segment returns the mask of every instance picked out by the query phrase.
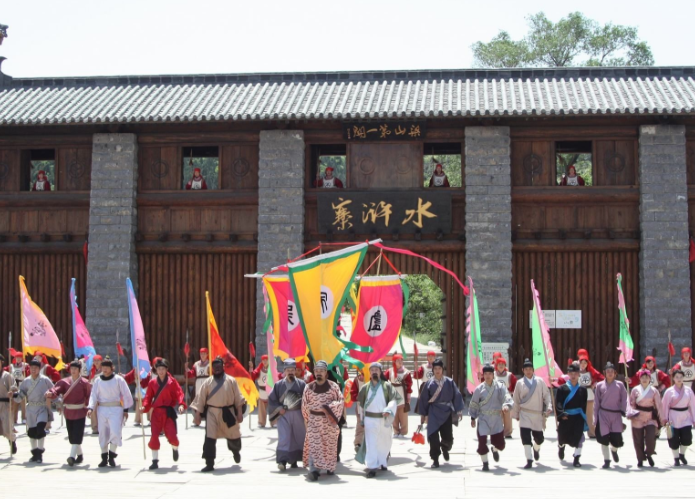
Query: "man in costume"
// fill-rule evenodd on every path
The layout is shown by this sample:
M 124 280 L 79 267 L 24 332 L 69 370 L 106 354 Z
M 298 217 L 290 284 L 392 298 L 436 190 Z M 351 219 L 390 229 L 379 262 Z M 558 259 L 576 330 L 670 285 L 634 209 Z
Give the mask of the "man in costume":
M 575 447 L 573 467 L 581 467 L 580 458 L 585 437 L 584 433 L 588 428 L 586 414 L 588 398 L 587 389 L 579 383 L 580 373 L 580 367 L 578 362 L 572 362 L 567 369 L 569 381 L 559 387 L 556 394 L 556 407 L 558 422 L 558 443 L 559 449 L 558 453 L 560 460 L 564 460 L 565 454 L 565 446 Z
M 34 191 L 51 191 L 51 186 L 46 176 L 45 171 L 40 170 L 37 175 L 37 179 L 34 183 L 31 190 Z
M 82 363 L 76 359 L 69 364 L 70 376 L 62 379 L 56 383 L 54 387 L 46 392 L 46 398 L 54 400 L 61 396 L 63 400 L 63 408 L 71 451 L 67 461 L 70 467 L 83 462 L 82 442 L 84 437 L 87 408 L 91 394 L 92 386 L 82 375 Z
M 35 352 L 34 357 L 41 359 L 41 365 L 40 374 L 47 377 L 54 383 L 60 380 L 62 376 L 61 376 L 60 372 L 50 365 L 47 358 L 45 354 L 37 352 Z
M 203 382 L 210 376 L 210 365 L 208 355 L 208 348 L 201 348 L 199 352 L 200 360 L 195 362 L 190 370 L 187 363 L 185 366 L 187 379 L 195 379 L 195 394 L 197 395 L 199 392 Z
M 5 359 L 0 353 L 0 435 L 6 437 L 10 446 L 10 455 L 14 455 L 17 451 L 15 434 L 11 411 L 10 402 L 13 396 L 13 390 L 16 390 L 15 381 L 11 373 L 4 370 L 2 365 Z
M 160 443 L 159 436 L 163 432 L 168 441 L 172 446 L 174 463 L 178 461 L 179 455 L 178 449 L 179 443 L 176 424 L 177 414 L 183 414 L 186 406 L 183 392 L 178 382 L 168 373 L 169 365 L 167 359 L 159 359 L 156 365 L 157 376 L 149 382 L 143 403 L 143 412 L 148 413 L 152 410 L 151 421 L 151 436 L 148 446 L 152 451 L 152 463 L 148 469 L 153 470 L 158 469 Z
M 134 426 L 140 426 L 144 424 L 143 417 L 143 413 L 147 415 L 147 420 L 151 422 L 151 415 L 144 411 L 142 411 L 141 401 L 140 397 L 136 396 L 134 397 L 135 411 Z M 158 357 L 154 357 L 152 364 L 152 369 L 143 379 L 138 376 L 140 389 L 146 390 L 151 380 L 156 377 L 156 364 L 162 358 Z M 122 376 L 128 385 L 135 384 L 136 378 L 135 370 L 132 368 L 129 372 Z
M 692 360 L 692 350 L 688 347 L 684 347 L 681 351 L 681 361 L 674 366 L 672 371 L 679 370 L 683 371 L 684 375 L 683 384 L 692 390 L 693 386 L 692 385 L 695 380 L 695 364 Z
M 508 391 L 509 397 L 511 400 L 517 381 L 517 379 L 515 375 L 507 370 L 507 363 L 501 354 L 493 360 L 494 374 L 495 381 L 503 383 Z M 504 423 L 504 434 L 505 438 L 512 438 L 513 428 L 511 413 L 511 411 L 503 411 L 502 416 Z
M 88 376 L 89 381 L 93 385 L 98 377 L 101 375 L 101 364 L 103 360 L 102 356 L 97 354 L 93 357 L 92 362 L 92 366 Z M 92 412 L 90 418 L 90 426 L 93 434 L 98 434 L 98 410 L 96 407 Z
M 596 423 L 596 439 L 601 444 L 604 461 L 603 469 L 610 468 L 611 454 L 614 462 L 619 463 L 618 449 L 624 445 L 622 434 L 624 427 L 622 420 L 627 406 L 627 392 L 624 384 L 616 380 L 617 372 L 613 364 L 608 362 L 604 369 L 605 380 L 598 383 L 595 390 L 594 411 L 594 419 Z
M 417 370 L 412 373 L 412 378 L 427 381 L 433 377 L 433 363 L 436 358 L 436 352 L 432 350 L 428 351 L 426 356 L 427 362 L 418 367 Z
M 336 188 L 343 189 L 343 184 L 341 180 L 333 175 L 334 168 L 330 167 L 326 167 L 324 177 L 319 179 L 315 181 L 315 187 L 322 188 Z
M 187 183 L 185 189 L 188 190 L 207 190 L 208 188 L 204 178 L 201 174 L 200 168 L 194 168 L 192 177 Z
M 18 391 L 14 391 L 13 396 L 15 402 L 25 398 L 27 402 L 26 414 L 27 418 L 27 435 L 29 436 L 32 456 L 29 462 L 34 462 L 41 463 L 44 450 L 44 441 L 46 434 L 46 425 L 52 418 L 49 409 L 46 404 L 46 392 L 54 387 L 51 380 L 47 377 L 40 374 L 41 366 L 41 358 L 37 356 L 30 361 L 30 377 L 24 379 L 20 385 Z M 13 386 L 11 390 L 17 390 Z
M 653 454 L 655 454 L 656 432 L 661 422 L 661 398 L 657 389 L 651 385 L 651 372 L 643 368 L 638 373 L 640 384 L 631 390 L 626 412 L 627 418 L 631 421 L 633 441 L 638 461 L 638 467 L 642 467 L 645 459 L 649 462 L 650 467 L 654 466 Z
M 483 471 L 489 471 L 488 455 L 490 451 L 487 444 L 489 435 L 492 448 L 493 460 L 499 462 L 499 451 L 505 450 L 505 432 L 503 414 L 509 413 L 513 405 L 506 386 L 501 382 L 495 381 L 495 370 L 492 365 L 486 364 L 483 368 L 483 382 L 474 389 L 469 407 L 469 412 L 471 419 L 471 427 L 476 429 L 476 418 L 478 421 L 477 425 L 478 447 L 477 451 L 483 463 Z
M 686 387 L 683 382 L 684 376 L 683 372 L 675 369 L 673 373 L 674 385 L 667 389 L 663 396 L 661 416 L 662 423 L 667 426 L 668 442 L 673 454 L 675 467 L 688 464 L 685 456 L 687 449 L 692 443 L 692 427 L 695 422 L 695 396 L 690 388 Z
M 232 452 L 235 463 L 239 463 L 241 459 L 240 453 L 242 445 L 240 427 L 243 420 L 243 409 L 246 401 L 241 392 L 235 378 L 225 373 L 223 359 L 218 356 L 212 363 L 212 376 L 205 380 L 191 407 L 195 410 L 195 424 L 200 425 L 201 419 L 205 414 L 206 423 L 203 456 L 207 465 L 200 471 L 209 472 L 214 471 L 214 464 L 216 456 L 216 447 L 217 439 L 226 439 L 228 449 Z
M 388 372 L 388 379 L 400 396 L 400 400 L 396 416 L 393 421 L 393 426 L 394 436 L 407 436 L 408 430 L 408 415 L 410 411 L 410 399 L 412 392 L 412 373 L 403 366 L 403 356 L 400 354 L 395 354 L 392 358 L 393 364 L 392 368 Z
M 127 384 L 122 376 L 115 374 L 112 360 L 107 356 L 101 364 L 102 371 L 94 383 L 90 397 L 87 416 L 91 418 L 91 413 L 98 408 L 99 443 L 101 450 L 101 461 L 98 466 L 103 467 L 108 466 L 115 467 L 116 449 L 122 445 L 122 427 L 128 417 L 128 410 L 133 404 L 133 399 Z
M 462 417 L 464 406 L 463 398 L 456 384 L 451 378 L 444 376 L 444 362 L 440 359 L 436 359 L 433 363 L 433 371 L 434 375 L 423 387 L 419 395 L 418 409 L 423 425 L 427 417 L 427 435 L 430 447 L 429 455 L 433 461 L 432 468 L 439 468 L 439 456 L 443 455 L 445 461 L 449 461 L 449 452 L 453 445 L 453 425 L 457 426 Z
M 318 480 L 321 470 L 325 470 L 328 475 L 334 475 L 337 463 L 337 449 L 340 430 L 338 425 L 342 415 L 344 406 L 344 400 L 342 392 L 338 384 L 328 379 L 328 366 L 325 361 L 321 360 L 315 363 L 314 370 L 315 381 L 310 382 L 304 391 L 302 401 L 302 412 L 306 425 L 306 435 L 303 452 L 303 466 L 309 470 L 307 477 L 310 481 Z
M 16 351 L 14 355 L 13 363 L 5 369 L 10 372 L 17 386 L 21 384 L 24 379 L 28 376 L 30 371 L 29 364 L 23 361 L 23 353 L 20 351 Z M 12 421 L 16 424 L 19 422 L 18 417 L 21 411 L 21 423 L 26 424 L 26 400 L 22 399 L 20 403 L 9 403 L 12 407 Z
M 276 452 L 276 463 L 280 471 L 285 471 L 288 462 L 292 468 L 298 468 L 297 462 L 302 459 L 306 430 L 301 410 L 301 403 L 306 384 L 303 380 L 297 378 L 295 374 L 296 362 L 289 358 L 284 361 L 284 377 L 274 385 L 268 399 L 268 407 L 271 423 L 276 420 L 278 431 L 278 440 Z
M 351 400 L 355 402 L 355 406 L 356 421 L 354 443 L 355 451 L 357 453 L 364 439 L 364 427 L 361 422 L 362 420 L 359 409 L 359 393 L 365 384 L 364 373 L 362 369 L 357 369 L 357 373 L 351 384 L 350 391 Z
M 585 181 L 581 176 L 576 173 L 576 169 L 574 165 L 569 165 L 567 175 L 563 174 L 561 179 L 560 186 L 585 186 Z
M 257 385 L 259 394 L 258 409 L 258 427 L 263 429 L 266 425 L 268 406 L 268 393 L 266 388 L 267 384 L 268 370 L 268 355 L 261 355 L 261 362 L 251 373 L 251 378 Z
M 578 357 L 580 368 L 580 372 L 579 381 L 580 385 L 587 389 L 587 406 L 586 410 L 588 431 L 589 438 L 595 438 L 594 403 L 594 391 L 597 383 L 605 379 L 603 375 L 592 366 L 589 356 L 588 351 L 581 348 L 578 352 Z
M 647 356 L 643 365 L 642 368 L 651 371 L 651 384 L 656 387 L 660 394 L 663 394 L 665 390 L 671 386 L 671 379 L 669 375 L 657 368 L 655 358 L 652 356 Z M 640 382 L 639 378 L 636 373 L 629 380 L 629 386 L 637 386 Z
M 366 466 L 367 470 L 366 478 L 375 478 L 377 469 L 386 470 L 392 444 L 391 421 L 395 416 L 400 399 L 400 395 L 388 381 L 383 380 L 383 367 L 378 361 L 369 366 L 370 378 L 369 383 L 362 387 L 358 396 L 359 406 L 358 410 L 361 414 L 361 424 L 364 428 L 364 438 L 356 456 L 356 461 Z
M 549 389 L 543 380 L 535 376 L 533 364 L 529 359 L 525 359 L 523 366 L 524 377 L 516 384 L 513 399 L 512 417 L 519 421 L 521 439 L 525 450 L 526 460 L 525 470 L 532 468 L 533 460 L 539 461 L 541 445 L 544 441 L 544 435 L 545 421 L 548 415 L 552 413 L 552 403 Z
M 438 163 L 435 167 L 433 174 L 430 179 L 429 183 L 429 187 L 450 187 L 448 179 L 446 175 L 443 171 L 442 165 Z

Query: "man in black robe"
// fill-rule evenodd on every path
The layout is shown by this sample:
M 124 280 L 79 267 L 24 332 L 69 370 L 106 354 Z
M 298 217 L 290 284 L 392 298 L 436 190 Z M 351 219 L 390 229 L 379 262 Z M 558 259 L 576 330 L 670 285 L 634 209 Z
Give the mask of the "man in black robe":
M 573 467 L 581 467 L 580 459 L 584 438 L 584 432 L 588 430 L 586 419 L 586 410 L 588 394 L 587 389 L 579 384 L 580 367 L 578 362 L 573 362 L 568 368 L 569 381 L 556 390 L 556 408 L 559 425 L 557 430 L 558 434 L 559 456 L 560 460 L 564 459 L 566 445 L 575 448 Z

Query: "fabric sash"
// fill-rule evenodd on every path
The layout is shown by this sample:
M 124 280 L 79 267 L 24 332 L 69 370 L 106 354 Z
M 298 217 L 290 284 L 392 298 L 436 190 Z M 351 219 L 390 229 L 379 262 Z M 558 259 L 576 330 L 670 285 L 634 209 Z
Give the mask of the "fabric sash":
M 537 378 L 534 377 L 530 382 L 527 377 L 524 377 L 524 383 L 530 391 L 520 400 L 520 405 L 526 404 L 532 397 L 534 393 L 538 383 Z
M 674 407 L 674 406 L 679 404 L 683 398 L 685 394 L 686 390 L 684 389 L 683 389 L 677 399 L 674 399 L 671 404 L 669 408 L 670 409 L 679 410 Z
M 578 382 L 577 385 L 573 387 L 571 383 L 569 383 L 570 388 L 570 392 L 563 404 L 563 410 L 567 403 L 575 396 L 580 386 Z M 564 411 L 568 413 L 567 409 Z
M 636 403 L 638 403 L 646 397 L 651 391 L 651 385 L 648 386 L 647 389 L 643 389 L 641 385 L 640 383 L 638 393 L 636 400 Z
M 34 390 L 38 385 L 39 381 L 41 380 L 41 376 L 39 376 L 34 380 L 32 380 L 32 383 L 27 392 L 26 395 L 27 400 L 29 399 Z
M 208 395 L 208 400 L 212 398 L 223 386 L 225 382 L 225 376 L 223 376 L 220 381 L 218 381 L 214 388 L 212 390 Z
M 569 415 L 581 415 L 584 420 L 584 431 L 588 431 L 589 429 L 585 412 L 580 408 L 573 408 L 571 409 L 565 409 L 564 412 Z
M 75 387 L 79 384 L 80 378 L 78 378 L 78 379 L 72 382 L 69 387 L 65 394 L 63 396 L 63 400 L 66 400 Z
M 167 386 L 168 382 L 168 376 L 163 383 L 160 381 L 159 377 L 157 377 L 158 385 L 159 385 L 158 390 L 155 395 L 152 401 L 151 406 L 154 407 L 155 402 L 156 402 L 166 386 Z
M 437 388 L 435 392 L 428 402 L 429 404 L 433 404 L 438 398 L 439 397 L 444 385 L 444 378 L 442 378 L 441 382 L 439 382 L 435 380 L 436 385 L 437 383 Z
M 366 402 L 364 407 L 365 411 L 368 406 L 372 403 L 377 394 L 379 389 L 382 388 L 382 383 L 381 381 L 375 386 L 377 387 L 373 387 L 370 381 L 369 390 L 370 395 Z

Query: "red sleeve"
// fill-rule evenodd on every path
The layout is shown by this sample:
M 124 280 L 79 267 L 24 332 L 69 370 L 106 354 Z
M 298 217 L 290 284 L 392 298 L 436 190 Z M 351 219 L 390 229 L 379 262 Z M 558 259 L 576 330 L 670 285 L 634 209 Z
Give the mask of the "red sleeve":
M 416 369 L 417 370 L 412 371 L 412 375 L 414 379 L 422 379 L 423 374 L 423 370 L 424 371 L 422 366 L 421 366 Z
M 151 377 L 147 377 L 140 380 L 140 385 L 142 389 L 146 389 L 148 386 L 150 381 L 155 378 Z
M 342 181 L 338 178 L 336 176 L 334 184 L 336 188 L 344 188 Z
M 448 177 L 445 177 L 444 185 L 442 186 L 446 187 L 450 187 L 450 184 L 448 180 Z
M 133 384 L 134 384 L 135 381 L 134 370 L 131 370 L 123 376 L 125 380 L 128 385 Z
M 349 369 L 345 368 L 343 370 L 343 378 L 346 382 L 349 378 L 349 375 L 348 370 Z
M 412 392 L 412 386 L 413 382 L 412 380 L 412 376 L 410 372 L 408 372 L 406 376 L 404 376 L 403 380 L 404 388 L 405 388 L 404 392 L 409 396 Z
M 358 398 L 359 392 L 359 388 L 358 377 L 356 376 L 353 381 L 350 389 L 351 401 L 356 402 Z
M 261 363 L 250 373 L 251 375 L 251 377 L 254 382 L 259 378 L 261 373 L 261 369 L 262 363 Z
M 319 179 L 314 181 L 314 187 L 321 188 L 319 187 L 323 187 L 323 180 L 321 179 Z
M 633 376 L 629 378 L 630 380 L 630 386 L 633 387 L 634 387 L 640 384 L 640 381 L 638 376 L 636 375 L 638 374 L 634 374 Z
M 671 385 L 671 380 L 669 375 L 660 370 L 659 369 L 658 374 L 659 383 L 664 385 L 666 387 L 664 388 L 669 388 Z
M 66 391 L 66 384 L 64 383 L 57 382 L 52 389 L 48 390 L 48 392 L 46 392 L 51 394 L 52 398 L 56 398 L 62 394 L 63 396 Z
M 602 374 L 594 368 L 592 367 L 591 372 L 593 383 L 597 383 L 606 379 L 605 378 L 603 374 Z
M 60 372 L 55 369 L 51 365 L 47 366 L 46 373 L 49 378 L 55 383 L 59 381 L 60 381 L 61 377 Z
M 36 190 L 36 182 L 33 183 L 35 184 L 31 186 L 31 190 L 34 191 Z
M 186 190 L 191 190 L 192 184 L 192 182 L 190 181 L 188 182 L 187 183 L 185 187 Z
M 556 387 L 557 385 L 558 387 L 563 385 L 566 384 L 567 380 L 563 377 L 559 377 L 555 383 Z
M 511 373 L 510 372 L 509 381 L 509 389 L 510 393 L 513 393 L 514 392 L 517 381 L 517 379 L 515 375 Z
M 308 383 L 315 381 L 315 378 L 313 374 L 314 373 L 310 374 L 309 373 L 308 381 L 305 382 Z
M 155 394 L 154 386 L 156 385 L 156 381 L 154 384 L 151 382 L 156 380 L 150 380 L 147 385 L 145 397 L 144 397 L 142 402 L 143 406 L 142 411 L 144 413 L 148 412 L 151 408 L 152 400 Z
M 584 180 L 581 176 L 577 176 L 578 181 L 578 185 L 580 186 L 584 186 L 585 185 L 585 181 Z
M 197 375 L 196 370 L 194 367 L 186 371 L 186 377 L 189 378 L 196 378 Z
M 567 180 L 565 175 L 562 176 L 559 186 L 566 186 L 567 184 Z

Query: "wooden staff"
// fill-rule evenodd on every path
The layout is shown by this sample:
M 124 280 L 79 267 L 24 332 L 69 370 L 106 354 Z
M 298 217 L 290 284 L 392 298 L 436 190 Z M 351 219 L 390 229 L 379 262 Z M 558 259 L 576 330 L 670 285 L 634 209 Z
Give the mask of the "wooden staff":
M 186 369 L 184 370 L 185 384 L 185 400 L 188 404 L 189 400 L 188 374 Z M 189 360 L 190 349 L 189 342 L 189 331 L 187 328 L 186 333 L 186 346 L 188 347 L 185 352 L 186 356 L 186 366 L 188 366 Z M 189 422 L 188 413 L 190 412 L 186 409 L 185 421 L 187 430 L 189 427 Z
M 134 371 L 136 378 L 136 388 L 138 396 L 138 402 L 140 407 L 141 413 L 141 418 L 142 418 L 140 427 L 141 427 L 142 442 L 143 448 L 143 458 L 147 461 L 145 435 L 144 431 L 145 421 L 144 421 L 146 414 L 142 410 L 142 389 L 140 384 L 141 380 L 139 373 L 137 371 L 137 363 L 134 367 Z
M 121 374 L 120 356 L 120 352 L 117 351 L 117 357 L 118 369 L 118 373 Z M 117 329 L 117 345 L 120 345 L 119 338 L 119 329 Z
M 552 387 L 552 383 L 550 377 L 550 366 L 548 360 L 547 352 L 546 347 L 544 342 L 543 347 L 543 352 L 545 360 L 547 372 L 548 373 L 547 377 L 548 381 L 552 407 L 553 409 L 553 413 L 555 418 L 556 432 L 559 424 L 557 417 L 555 402 L 555 398 L 553 394 Z

